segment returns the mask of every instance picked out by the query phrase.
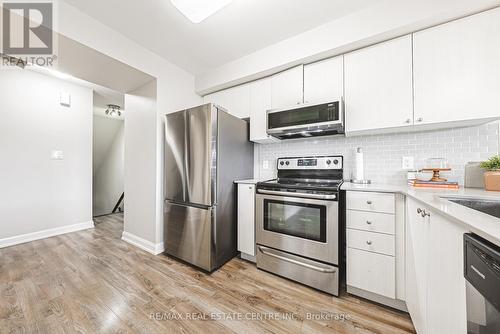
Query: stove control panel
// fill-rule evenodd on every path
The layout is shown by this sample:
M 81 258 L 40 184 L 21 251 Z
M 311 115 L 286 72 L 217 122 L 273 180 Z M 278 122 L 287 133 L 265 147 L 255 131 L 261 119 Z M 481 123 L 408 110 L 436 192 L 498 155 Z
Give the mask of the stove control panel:
M 343 169 L 343 156 L 327 156 L 323 157 L 312 157 L 290 158 L 278 158 L 278 170 L 291 170 L 318 169 L 339 170 Z

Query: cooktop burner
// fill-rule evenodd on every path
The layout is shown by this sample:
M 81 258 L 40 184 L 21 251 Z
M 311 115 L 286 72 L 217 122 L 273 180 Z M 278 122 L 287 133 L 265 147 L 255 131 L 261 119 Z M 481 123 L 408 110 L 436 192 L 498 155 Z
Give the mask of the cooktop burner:
M 311 193 L 327 193 L 338 192 L 343 181 L 343 157 L 339 156 L 326 156 L 324 157 L 286 158 L 281 158 L 277 160 L 278 177 L 277 179 L 261 182 L 256 185 L 258 189 L 290 191 L 297 191 Z

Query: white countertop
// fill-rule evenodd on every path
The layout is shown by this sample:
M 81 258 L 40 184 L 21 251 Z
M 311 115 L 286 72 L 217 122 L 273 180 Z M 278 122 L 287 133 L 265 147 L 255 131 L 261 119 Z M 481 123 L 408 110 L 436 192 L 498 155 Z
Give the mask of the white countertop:
M 253 179 L 248 179 L 244 180 L 238 180 L 234 181 L 234 183 L 239 184 L 257 184 L 257 183 L 262 181 L 263 180 Z
M 367 185 L 359 185 L 345 182 L 340 189 L 348 191 L 357 191 L 378 192 L 399 193 L 410 197 L 421 202 L 425 205 L 452 220 L 465 225 L 468 229 L 486 239 L 500 246 L 500 219 L 452 202 L 442 197 L 467 198 L 475 198 L 500 200 L 500 192 L 490 192 L 482 189 L 462 188 L 458 190 L 426 189 L 418 189 L 405 185 L 375 183 Z

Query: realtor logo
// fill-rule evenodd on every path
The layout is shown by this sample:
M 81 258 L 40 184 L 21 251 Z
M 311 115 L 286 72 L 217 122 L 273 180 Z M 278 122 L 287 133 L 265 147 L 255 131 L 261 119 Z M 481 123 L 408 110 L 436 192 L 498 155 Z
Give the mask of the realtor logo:
M 54 49 L 53 24 L 54 22 L 53 3 L 30 3 L 4 2 L 2 5 L 3 9 L 2 40 L 3 53 L 11 56 L 20 55 L 52 55 Z

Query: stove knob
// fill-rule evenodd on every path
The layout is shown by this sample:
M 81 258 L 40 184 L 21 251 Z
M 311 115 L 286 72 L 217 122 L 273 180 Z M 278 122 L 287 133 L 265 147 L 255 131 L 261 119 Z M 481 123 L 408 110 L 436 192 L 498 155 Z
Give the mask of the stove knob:
M 281 160 L 280 165 L 283 166 L 284 164 L 283 160 L 282 162 Z
M 328 159 L 326 162 L 327 165 L 329 165 L 333 162 L 332 161 Z
M 340 164 L 339 163 L 339 160 L 336 159 L 332 162 L 336 165 Z
M 289 161 L 286 161 L 286 162 L 287 167 L 290 163 Z

